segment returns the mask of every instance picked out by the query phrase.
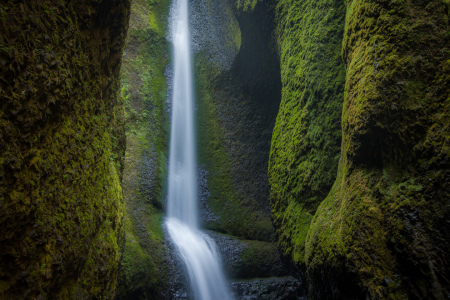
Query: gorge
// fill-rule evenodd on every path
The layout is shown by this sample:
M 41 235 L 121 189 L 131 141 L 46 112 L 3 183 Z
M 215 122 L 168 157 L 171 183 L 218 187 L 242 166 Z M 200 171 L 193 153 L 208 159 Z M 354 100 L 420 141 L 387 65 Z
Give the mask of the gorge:
M 449 163 L 450 112 L 449 0 L 237 0 L 197 0 L 187 2 L 192 53 L 191 66 L 193 104 L 189 104 L 198 120 L 190 122 L 198 143 L 177 148 L 199 153 L 188 168 L 191 191 L 179 190 L 183 198 L 198 198 L 199 204 L 190 228 L 204 228 L 199 241 L 222 257 L 222 266 L 229 283 L 225 288 L 237 299 L 449 299 L 450 168 Z M 169 0 L 123 0 L 19 1 L 7 0 L 0 3 L 0 299 L 194 299 L 199 292 L 192 292 L 186 275 L 189 271 L 170 237 L 172 217 L 184 219 L 171 204 L 171 198 L 176 198 L 170 177 L 176 174 L 173 137 L 177 79 L 176 46 L 172 46 Z M 172 227 L 182 240 L 189 235 L 176 220 Z

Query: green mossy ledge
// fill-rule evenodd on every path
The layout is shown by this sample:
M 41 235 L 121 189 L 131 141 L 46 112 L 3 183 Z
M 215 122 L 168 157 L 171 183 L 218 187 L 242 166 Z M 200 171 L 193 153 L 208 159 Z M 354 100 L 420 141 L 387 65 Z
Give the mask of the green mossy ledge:
M 319 205 L 329 192 L 336 176 L 341 144 L 341 115 L 344 92 L 345 71 L 341 55 L 341 49 L 345 18 L 345 1 L 321 0 L 293 1 L 292 0 L 277 1 L 276 12 L 277 27 L 275 32 L 277 37 L 281 64 L 282 98 L 272 138 L 268 172 L 271 191 L 271 202 L 273 223 L 278 237 L 278 246 L 282 253 L 299 265 L 303 265 L 305 261 L 305 242 L 311 221 Z
M 127 148 L 125 158 L 123 182 L 124 202 L 125 206 L 124 217 L 125 245 L 119 270 L 116 299 L 164 299 L 163 293 L 168 290 L 166 272 L 164 262 L 165 249 L 162 244 L 163 239 L 162 222 L 163 218 L 162 205 L 164 180 L 166 176 L 167 138 L 168 119 L 166 113 L 166 80 L 164 73 L 169 59 L 167 43 L 164 35 L 166 31 L 170 0 L 155 1 L 143 0 L 133 0 L 131 7 L 130 23 L 121 71 L 121 93 L 125 106 Z
M 125 144 L 123 106 L 117 96 L 119 71 L 128 22 L 130 2 L 125 0 L 107 1 L 3 1 L 0 7 L 0 146 L 0 299 L 60 299 L 113 298 L 123 234 L 121 229 L 123 212 L 121 181 Z
M 346 69 L 345 97 L 342 121 L 343 140 L 337 178 L 330 193 L 317 210 L 306 239 L 305 259 L 308 273 L 313 283 L 313 291 L 316 298 L 329 299 L 332 294 L 333 298 L 350 299 L 445 299 L 449 296 L 450 228 L 450 162 L 449 158 L 450 118 L 450 65 L 448 5 L 442 1 L 370 1 L 354 0 L 347 3 L 346 25 L 342 51 Z

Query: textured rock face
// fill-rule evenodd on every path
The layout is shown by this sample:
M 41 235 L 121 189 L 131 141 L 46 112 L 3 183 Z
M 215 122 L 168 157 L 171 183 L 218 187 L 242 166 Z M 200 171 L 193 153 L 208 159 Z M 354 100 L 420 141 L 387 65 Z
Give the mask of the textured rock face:
M 278 54 L 271 34 L 274 28 L 274 22 L 272 8 L 269 2 L 250 5 L 236 6 L 228 1 L 216 0 L 192 2 L 195 61 L 195 72 L 197 79 L 198 107 L 199 160 L 202 164 L 201 193 L 202 222 L 206 228 L 230 235 L 210 234 L 216 241 L 223 257 L 224 268 L 230 278 L 246 279 L 259 277 L 282 276 L 288 273 L 280 258 L 274 242 L 274 234 L 270 218 L 269 190 L 267 176 L 267 168 L 271 135 L 279 104 L 281 87 Z
M 167 43 L 165 36 L 170 1 L 164 0 L 159 1 L 135 0 L 131 6 L 130 24 L 123 59 L 121 74 L 121 95 L 124 100 L 126 124 L 126 137 L 127 147 L 124 164 L 123 186 L 124 200 L 124 220 L 125 244 L 119 269 L 116 299 L 163 299 L 162 293 L 168 290 L 166 274 L 167 263 L 164 256 L 163 235 L 161 224 L 163 219 L 162 206 L 163 195 L 162 195 L 167 147 L 167 136 L 166 93 L 167 87 L 164 73 L 169 59 Z
M 284 254 L 290 256 L 311 278 L 311 296 L 320 299 L 386 299 L 448 299 L 449 249 L 449 139 L 449 40 L 448 1 L 353 1 L 346 3 L 346 17 L 342 48 L 342 57 L 346 72 L 342 116 L 342 143 L 336 181 L 328 194 L 332 173 L 322 172 L 321 164 L 331 162 L 330 158 L 336 156 L 335 147 L 313 142 L 318 132 L 324 137 L 337 131 L 327 131 L 327 121 L 333 119 L 333 110 L 312 101 L 316 86 L 326 91 L 325 95 L 337 95 L 343 80 L 337 81 L 338 89 L 326 76 L 320 77 L 315 72 L 321 65 L 314 67 L 314 60 L 332 46 L 336 48 L 341 42 L 333 42 L 336 37 L 342 37 L 339 30 L 326 30 L 344 14 L 342 1 L 304 1 L 288 6 L 282 1 L 278 5 L 283 87 L 283 99 L 273 137 L 269 173 L 271 185 L 272 211 L 277 231 L 280 237 L 279 245 Z M 296 44 L 285 35 L 298 24 L 302 25 L 293 33 L 300 33 Z M 291 74 L 297 68 L 299 78 L 293 83 L 283 79 L 284 74 Z M 291 147 L 278 143 L 288 141 L 287 132 L 294 136 Z M 295 49 L 295 45 L 299 45 L 301 55 L 298 61 L 292 53 Z M 336 65 L 330 62 L 324 65 L 325 71 L 333 71 Z M 313 167 L 317 177 L 307 174 L 308 167 Z M 316 121 L 322 121 L 319 127 L 315 126 Z M 290 43 L 284 52 L 282 46 Z
M 344 92 L 345 71 L 341 56 L 341 49 L 345 16 L 345 6 L 343 1 L 309 0 L 307 1 L 279 1 L 276 8 L 277 22 L 276 32 L 280 54 L 282 82 L 282 98 L 272 138 L 269 165 L 269 180 L 271 188 L 271 198 L 273 222 L 278 236 L 278 245 L 282 252 L 298 264 L 303 264 L 305 241 L 311 221 L 321 201 L 326 197 L 336 176 L 341 142 L 341 115 Z
M 252 10 L 244 11 L 228 5 L 228 12 L 231 16 L 228 21 L 220 26 L 229 29 L 229 41 L 225 45 L 234 51 L 224 51 L 212 52 L 209 47 L 202 48 L 196 59 L 196 74 L 198 78 L 199 160 L 204 163 L 208 172 L 208 182 L 210 193 L 208 204 L 217 218 L 205 224 L 208 229 L 216 230 L 245 238 L 269 241 L 273 241 L 273 231 L 270 220 L 269 191 L 266 171 L 270 145 L 271 133 L 280 99 L 280 86 L 278 57 L 270 35 L 273 29 L 273 19 L 268 3 L 261 3 Z M 223 63 L 216 63 L 216 56 L 220 58 L 221 53 L 233 54 L 232 65 L 228 64 L 229 58 L 225 59 Z
M 124 150 L 123 108 L 116 94 L 118 86 L 117 82 L 129 13 L 129 1 L 79 1 L 4 1 L 0 6 L 1 29 L 0 42 L 0 223 L 0 299 L 61 298 L 65 299 L 88 298 L 113 298 L 119 260 L 123 203 L 120 183 Z
M 276 300 L 307 300 L 300 292 L 301 290 L 301 283 L 299 280 L 292 277 L 281 277 L 277 278 L 270 278 L 258 280 L 242 281 L 231 282 L 231 288 L 237 300 L 255 300 L 259 299 Z
M 403 299 L 443 299 L 449 296 L 448 284 L 449 264 L 449 166 L 449 64 L 448 7 L 441 1 L 353 1 L 347 5 L 346 30 L 343 45 L 343 57 L 347 71 L 342 125 L 343 129 L 343 140 L 340 164 L 337 179 L 330 193 L 318 209 L 307 238 L 306 259 L 309 272 L 320 283 L 328 286 L 327 280 L 337 287 L 343 297 L 348 289 L 342 289 L 346 284 L 335 276 L 343 272 L 358 278 L 359 289 L 374 299 L 386 298 Z

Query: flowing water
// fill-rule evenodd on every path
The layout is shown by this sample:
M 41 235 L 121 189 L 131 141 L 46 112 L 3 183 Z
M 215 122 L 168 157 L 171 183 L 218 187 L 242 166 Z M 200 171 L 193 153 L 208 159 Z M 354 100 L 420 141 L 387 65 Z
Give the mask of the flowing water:
M 176 246 L 187 268 L 192 290 L 196 300 L 211 300 L 232 299 L 227 287 L 227 283 L 223 274 L 216 246 L 213 240 L 199 230 L 198 211 L 196 148 L 194 128 L 195 121 L 194 116 L 194 107 L 189 24 L 188 7 L 188 0 L 174 0 L 171 13 L 172 17 L 171 36 L 173 43 L 173 57 L 174 67 L 171 134 L 170 139 L 168 188 L 168 216 L 166 223 L 169 234 Z

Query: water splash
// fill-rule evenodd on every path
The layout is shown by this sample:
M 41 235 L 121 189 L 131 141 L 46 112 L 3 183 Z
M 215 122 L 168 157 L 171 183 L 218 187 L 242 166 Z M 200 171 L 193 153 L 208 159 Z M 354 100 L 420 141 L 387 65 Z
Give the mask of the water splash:
M 199 300 L 227 300 L 232 298 L 228 290 L 221 266 L 217 249 L 213 240 L 199 230 L 198 211 L 196 144 L 194 126 L 194 106 L 189 25 L 188 0 L 174 0 L 171 11 L 171 37 L 173 44 L 174 73 L 173 82 L 171 130 L 169 158 L 168 195 L 168 216 L 166 223 L 170 237 L 176 245 L 187 268 L 191 285 L 195 298 Z

